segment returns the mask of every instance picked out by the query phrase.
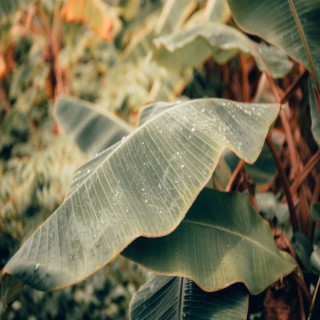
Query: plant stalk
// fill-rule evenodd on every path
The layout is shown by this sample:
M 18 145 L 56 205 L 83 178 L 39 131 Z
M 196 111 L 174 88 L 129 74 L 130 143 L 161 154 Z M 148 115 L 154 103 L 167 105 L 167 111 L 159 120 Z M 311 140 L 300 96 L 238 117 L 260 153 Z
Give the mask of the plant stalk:
M 276 164 L 279 171 L 280 178 L 282 182 L 284 192 L 286 196 L 289 210 L 291 225 L 292 223 L 293 232 L 295 232 L 299 231 L 299 224 L 297 219 L 293 202 L 292 195 L 290 191 L 288 180 L 283 166 L 281 160 L 275 147 L 273 143 L 272 139 L 270 135 L 268 135 L 266 139 L 266 142 L 274 159 Z

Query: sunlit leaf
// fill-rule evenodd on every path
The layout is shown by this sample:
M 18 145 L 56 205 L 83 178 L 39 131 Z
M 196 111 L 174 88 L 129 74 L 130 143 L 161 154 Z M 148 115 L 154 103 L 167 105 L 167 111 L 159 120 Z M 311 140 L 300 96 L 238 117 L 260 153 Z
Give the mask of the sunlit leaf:
M 93 105 L 85 101 L 70 97 L 64 96 L 58 99 L 55 109 L 55 112 L 58 120 L 64 128 L 65 132 L 73 138 L 84 152 L 89 155 L 94 155 L 111 146 L 133 131 L 130 126 L 110 112 L 97 110 Z
M 207 23 L 203 25 L 180 30 L 167 36 L 160 37 L 154 40 L 153 57 L 158 63 L 169 69 L 176 70 L 182 70 L 185 68 L 197 65 L 203 62 L 211 56 L 218 64 L 223 64 L 235 56 L 240 52 L 244 54 L 253 56 L 260 70 L 267 71 L 275 78 L 283 77 L 291 68 L 292 64 L 281 50 L 263 43 L 258 44 L 250 39 L 239 31 L 232 27 L 217 23 Z
M 90 28 L 97 33 L 102 40 L 107 41 L 113 40 L 112 39 L 113 21 L 111 15 L 108 11 L 106 6 L 102 0 L 67 0 L 64 5 L 61 11 L 61 16 L 68 22 L 78 22 L 86 24 Z
M 296 267 L 294 261 L 285 253 L 279 251 L 274 241 L 270 227 L 251 207 L 245 196 L 234 193 L 221 193 L 215 190 L 203 189 L 183 221 L 175 231 L 164 237 L 152 239 L 142 237 L 136 240 L 123 252 L 124 256 L 160 274 L 180 276 L 192 279 L 205 291 L 215 291 L 237 282 L 243 282 L 252 294 L 259 293 L 282 276 L 289 274 Z
M 171 232 L 178 226 L 199 193 L 211 177 L 221 154 L 227 148 L 231 149 L 247 162 L 254 162 L 258 156 L 269 128 L 279 111 L 279 106 L 263 104 L 256 105 L 234 102 L 222 99 L 201 99 L 181 103 L 163 112 L 144 124 L 122 141 L 108 149 L 78 170 L 72 190 L 64 202 L 34 233 L 4 267 L 4 272 L 12 275 L 41 290 L 50 290 L 68 286 L 82 280 L 101 268 L 113 259 L 129 244 L 139 236 L 159 237 Z
M 178 320 L 182 319 L 197 320 L 203 319 L 212 320 L 219 320 L 223 319 L 234 320 L 246 319 L 248 307 L 248 292 L 241 286 L 232 286 L 226 289 L 211 293 L 202 291 L 195 283 L 188 279 L 176 277 L 155 276 L 139 289 L 139 291 L 134 295 L 130 305 L 130 320 Z
M 312 74 L 317 87 L 319 90 L 320 70 L 320 51 L 319 30 L 320 0 L 291 0 L 285 1 L 271 0 L 228 0 L 229 5 L 236 22 L 247 32 L 255 34 L 261 37 L 267 41 L 285 50 L 293 58 L 306 66 Z

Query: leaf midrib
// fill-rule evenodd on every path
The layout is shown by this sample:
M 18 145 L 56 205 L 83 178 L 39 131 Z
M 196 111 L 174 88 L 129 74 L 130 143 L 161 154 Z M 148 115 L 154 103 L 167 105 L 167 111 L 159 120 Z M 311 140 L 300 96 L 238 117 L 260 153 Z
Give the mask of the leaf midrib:
M 183 315 L 184 301 L 185 283 L 186 279 L 183 277 L 181 277 L 180 283 L 179 300 L 179 310 L 178 319 L 183 319 Z
M 218 230 L 232 235 L 236 237 L 238 237 L 251 243 L 252 243 L 258 247 L 259 247 L 266 251 L 272 255 L 277 257 L 278 259 L 278 255 L 272 251 L 268 248 L 264 246 L 260 243 L 253 239 L 238 232 L 233 231 L 229 229 L 223 228 L 223 227 L 207 223 L 188 219 L 184 219 L 182 222 L 182 223 L 186 223 L 188 224 L 201 226 L 212 229 Z

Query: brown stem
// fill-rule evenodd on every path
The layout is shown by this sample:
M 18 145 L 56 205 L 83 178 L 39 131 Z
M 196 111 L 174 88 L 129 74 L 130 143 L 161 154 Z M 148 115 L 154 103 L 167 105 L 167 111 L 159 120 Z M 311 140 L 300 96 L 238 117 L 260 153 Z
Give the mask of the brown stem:
M 299 199 L 300 219 L 300 221 L 301 231 L 307 236 L 309 240 L 312 240 L 312 235 L 309 234 L 311 220 L 309 212 L 309 206 L 307 198 L 307 189 L 305 184 L 302 184 L 300 188 L 298 193 Z
M 231 176 L 227 185 L 225 189 L 225 192 L 230 192 L 232 189 L 232 187 L 240 172 L 241 172 L 245 165 L 245 161 L 241 159 L 237 165 Z
M 313 295 L 311 306 L 308 318 L 308 320 L 314 319 L 316 318 L 311 316 L 313 316 L 313 312 L 315 307 L 317 298 L 319 293 L 320 283 L 320 277 L 318 277 L 318 281 L 315 289 Z
M 224 192 L 224 188 L 223 187 L 217 179 L 215 179 L 212 175 L 212 183 L 215 188 L 219 191 Z
M 2 85 L 2 83 L 0 80 L 0 97 L 4 106 L 6 112 L 7 114 L 10 110 L 10 103 L 7 96 L 5 91 Z
M 302 171 L 296 178 L 290 188 L 290 192 L 293 194 L 297 191 L 299 187 L 304 181 L 315 167 L 319 164 L 320 160 L 320 150 L 318 150 L 309 160 L 305 166 L 304 166 Z
M 248 73 L 249 75 L 247 61 L 245 57 L 241 54 L 240 55 L 240 62 L 242 81 L 242 99 L 244 102 L 248 102 L 250 98 L 250 87 L 248 79 Z
M 296 215 L 291 193 L 290 192 L 289 185 L 285 171 L 280 158 L 274 145 L 272 139 L 270 135 L 268 135 L 266 139 L 266 142 L 274 159 L 276 164 L 279 171 L 280 178 L 282 182 L 284 192 L 286 196 L 289 210 L 290 218 L 292 226 L 294 232 L 299 231 L 299 224 Z
M 288 101 L 288 100 L 290 97 L 300 85 L 302 81 L 303 82 L 306 79 L 308 75 L 308 71 L 306 70 L 304 70 L 295 80 L 286 91 L 282 97 L 280 101 L 281 104 L 283 104 Z
M 298 159 L 297 152 L 293 136 L 287 116 L 287 115 L 284 109 L 283 108 L 280 112 L 280 117 L 283 128 L 285 133 L 288 146 L 290 159 L 291 165 L 291 174 L 294 176 L 298 171 Z
M 291 131 L 288 119 L 286 113 L 284 109 L 283 108 L 280 112 L 280 117 L 282 125 L 284 129 L 288 145 L 289 153 L 291 164 L 292 171 L 291 172 L 294 176 L 298 169 L 298 159 L 297 152 L 294 141 L 292 132 Z M 273 78 L 268 74 L 266 74 L 267 78 L 269 82 L 273 93 L 276 99 L 280 104 L 281 100 L 278 87 L 277 87 Z

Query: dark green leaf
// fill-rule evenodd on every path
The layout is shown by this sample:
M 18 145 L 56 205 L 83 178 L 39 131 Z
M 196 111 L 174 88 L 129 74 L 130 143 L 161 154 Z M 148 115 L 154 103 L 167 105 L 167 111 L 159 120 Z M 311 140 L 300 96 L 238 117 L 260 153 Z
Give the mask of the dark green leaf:
M 155 276 L 139 289 L 132 299 L 130 306 L 130 320 L 180 320 L 184 319 L 193 320 L 219 320 L 223 319 L 234 320 L 246 319 L 248 307 L 248 293 L 241 285 L 235 285 L 223 290 L 212 293 L 202 291 L 195 283 L 188 279 L 176 277 Z
M 296 266 L 294 260 L 286 253 L 279 251 L 274 241 L 270 227 L 252 208 L 244 195 L 233 193 L 221 193 L 214 190 L 204 189 L 200 194 L 184 219 L 175 231 L 164 237 L 152 239 L 142 237 L 136 240 L 123 252 L 124 256 L 160 274 L 180 276 L 192 279 L 204 290 L 213 291 L 223 288 L 233 283 L 240 282 L 244 283 L 251 293 L 255 294 L 260 292 L 281 277 L 288 274 L 294 270 Z
M 286 1 L 270 0 L 228 0 L 229 5 L 236 22 L 247 32 L 255 34 L 269 42 L 283 49 L 292 57 L 299 62 L 305 65 L 308 70 L 312 73 L 317 88 L 319 89 L 320 70 L 320 60 L 319 62 L 320 50 L 319 32 L 320 0 L 290 0 Z

